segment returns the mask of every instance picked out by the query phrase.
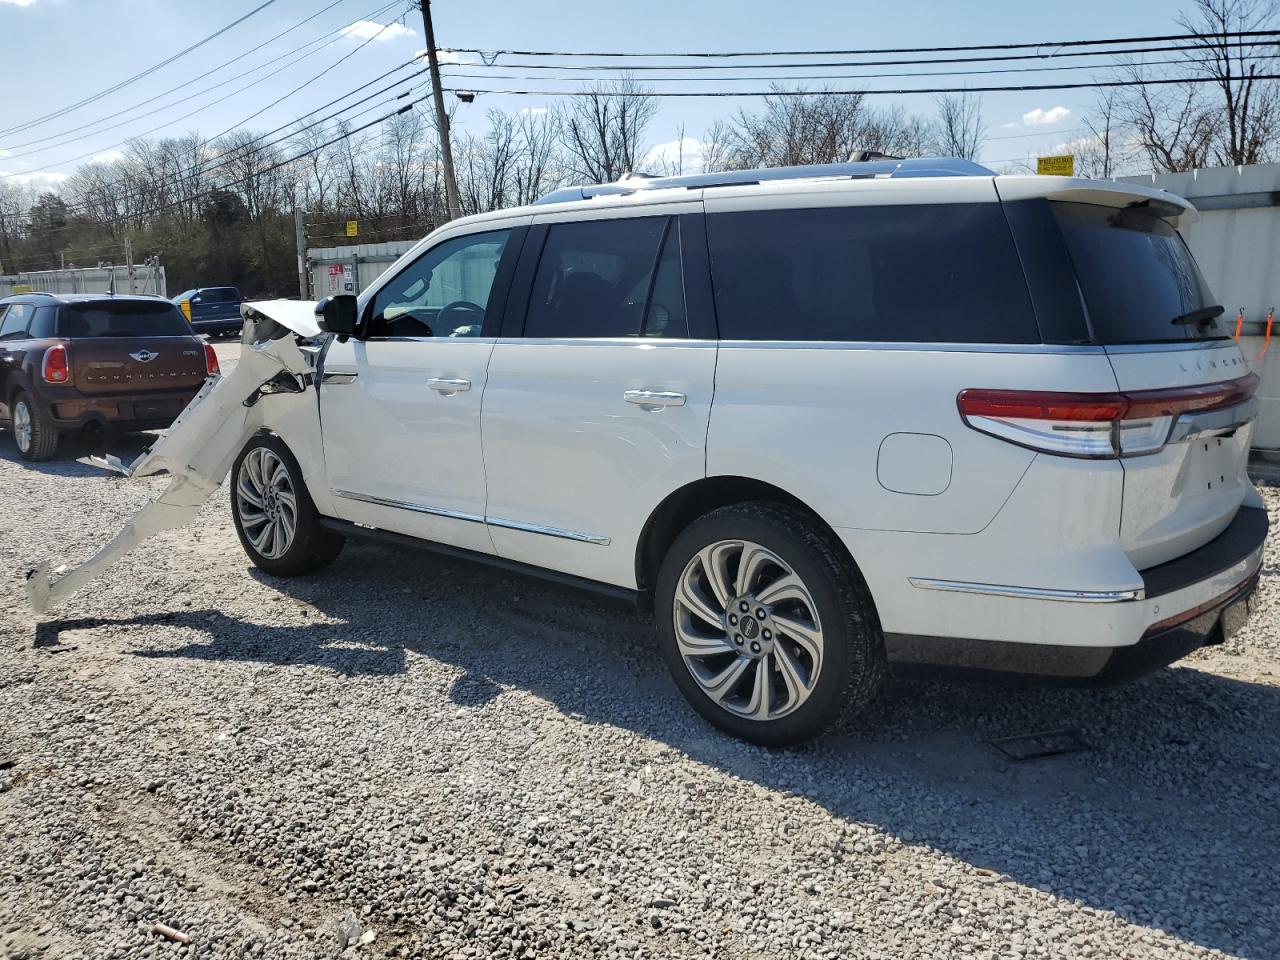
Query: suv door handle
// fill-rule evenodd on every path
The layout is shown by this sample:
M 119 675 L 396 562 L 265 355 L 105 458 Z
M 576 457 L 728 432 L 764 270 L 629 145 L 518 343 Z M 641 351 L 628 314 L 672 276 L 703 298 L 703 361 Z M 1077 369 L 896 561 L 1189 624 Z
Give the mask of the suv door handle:
M 667 407 L 680 407 L 686 403 L 687 398 L 684 393 L 663 391 L 637 390 L 628 390 L 623 393 L 626 402 L 636 404 L 647 410 L 656 410 Z
M 466 379 L 442 378 L 429 378 L 426 383 L 430 388 L 446 396 L 461 392 L 465 392 L 471 390 L 471 381 Z

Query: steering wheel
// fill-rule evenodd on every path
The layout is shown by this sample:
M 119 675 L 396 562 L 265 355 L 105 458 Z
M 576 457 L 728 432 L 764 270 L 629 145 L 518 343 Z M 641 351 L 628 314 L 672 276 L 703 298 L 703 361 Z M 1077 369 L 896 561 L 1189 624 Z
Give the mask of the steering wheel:
M 441 330 L 451 330 L 457 327 L 483 324 L 485 316 L 485 309 L 475 303 L 463 300 L 458 300 L 447 304 L 440 309 L 436 318 L 436 327 Z M 450 314 L 457 314 L 457 318 L 450 318 Z

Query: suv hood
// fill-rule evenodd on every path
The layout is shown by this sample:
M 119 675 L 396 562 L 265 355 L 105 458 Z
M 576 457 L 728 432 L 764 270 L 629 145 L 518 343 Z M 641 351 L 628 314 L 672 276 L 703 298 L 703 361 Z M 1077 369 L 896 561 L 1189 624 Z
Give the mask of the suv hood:
M 101 466 L 132 477 L 168 472 L 172 479 L 160 497 L 135 514 L 124 528 L 87 561 L 73 570 L 61 565 L 54 572 L 59 577 L 51 582 L 49 562 L 40 563 L 25 575 L 29 605 L 39 614 L 67 599 L 140 543 L 156 534 L 188 525 L 220 485 L 247 439 L 264 427 L 272 395 L 303 393 L 313 388 L 321 347 L 305 342 L 320 334 L 312 302 L 279 300 L 243 304 L 241 310 L 246 321 L 241 358 L 229 375 L 210 377 L 160 440 L 128 466 L 115 457 L 90 458 Z

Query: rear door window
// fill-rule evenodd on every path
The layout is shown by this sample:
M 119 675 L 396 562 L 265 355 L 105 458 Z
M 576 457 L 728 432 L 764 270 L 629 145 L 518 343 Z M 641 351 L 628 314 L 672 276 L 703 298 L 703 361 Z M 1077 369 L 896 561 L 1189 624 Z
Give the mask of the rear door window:
M 16 303 L 10 305 L 0 321 L 0 340 L 24 339 L 27 335 L 27 327 L 34 308 L 28 303 Z
M 1186 322 L 1187 316 L 1214 305 L 1214 299 L 1187 246 L 1172 225 L 1140 207 L 1114 208 L 1088 204 L 1055 202 L 1050 205 L 1063 234 L 1086 305 L 1096 341 L 1103 344 L 1180 341 L 1226 337 L 1223 321 Z
M 97 337 L 144 337 L 189 336 L 193 331 L 176 306 L 169 302 L 98 301 L 94 302 L 70 304 L 63 307 L 58 320 L 58 336 L 72 338 Z
M 644 217 L 551 224 L 536 272 L 523 334 L 530 338 L 604 338 L 640 336 L 643 327 L 651 336 L 687 336 L 678 242 L 673 240 L 674 262 L 659 272 L 659 259 L 667 233 L 679 234 L 669 217 Z M 662 290 L 655 290 L 655 273 L 662 273 Z M 656 305 L 646 315 L 652 293 Z
M 1035 343 L 1041 340 L 1022 270 L 1004 214 L 997 203 L 867 206 L 717 213 L 706 216 L 712 275 L 721 338 L 734 340 L 1002 343 Z

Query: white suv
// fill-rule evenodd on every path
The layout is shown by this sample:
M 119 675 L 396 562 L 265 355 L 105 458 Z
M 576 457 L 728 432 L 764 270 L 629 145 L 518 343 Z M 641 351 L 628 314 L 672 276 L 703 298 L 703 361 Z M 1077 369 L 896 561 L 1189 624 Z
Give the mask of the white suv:
M 644 180 L 558 192 L 535 205 L 456 220 L 427 237 L 359 297 L 324 300 L 309 362 L 315 371 L 251 438 L 233 465 L 235 523 L 252 562 L 275 575 L 308 573 L 335 559 L 346 537 L 377 537 L 495 563 L 654 605 L 663 653 L 682 692 L 711 723 L 758 744 L 789 744 L 815 736 L 874 696 L 885 674 L 939 668 L 1064 682 L 1115 682 L 1171 662 L 1236 626 L 1257 578 L 1268 517 L 1246 474 L 1257 384 L 1175 226 L 1196 213 L 1184 200 L 1152 189 L 1066 178 L 999 176 L 966 161 L 919 159 Z

